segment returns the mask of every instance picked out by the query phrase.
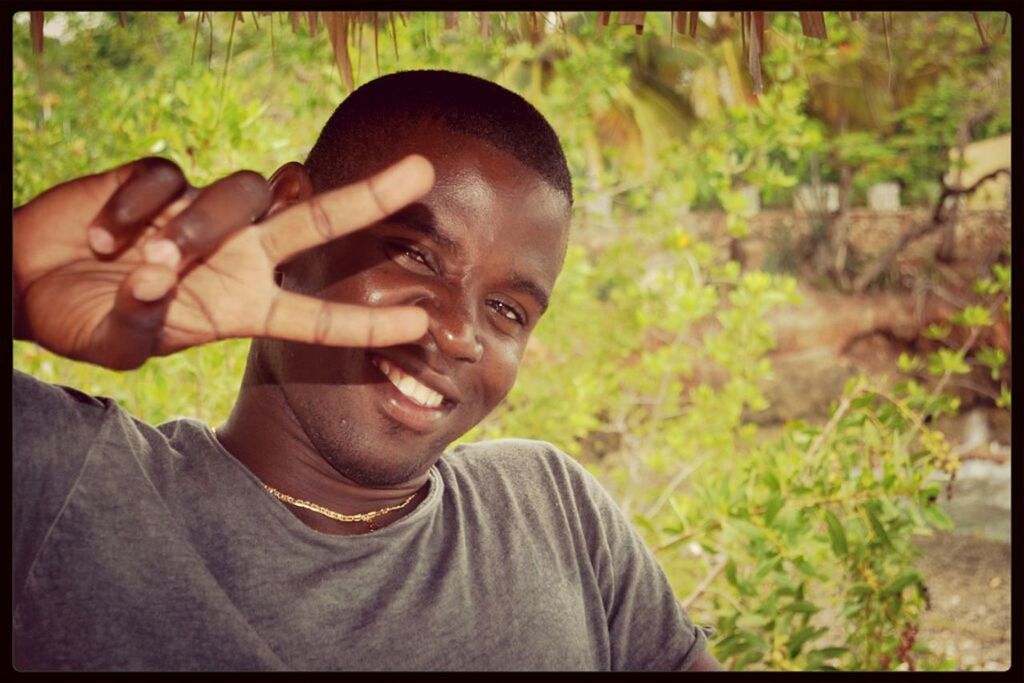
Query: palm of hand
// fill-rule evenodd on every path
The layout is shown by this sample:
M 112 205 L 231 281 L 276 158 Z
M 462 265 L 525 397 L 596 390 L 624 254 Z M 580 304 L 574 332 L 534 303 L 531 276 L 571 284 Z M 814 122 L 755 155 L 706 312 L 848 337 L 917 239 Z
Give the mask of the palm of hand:
M 214 238 L 178 233 L 176 243 L 184 245 L 182 262 L 147 263 L 145 248 L 164 237 L 179 214 L 203 201 L 192 190 L 140 226 L 135 224 L 126 243 L 109 257 L 98 256 L 89 245 L 88 226 L 101 222 L 105 204 L 130 179 L 130 165 L 105 174 L 75 180 L 51 190 L 16 211 L 14 252 L 17 313 L 36 342 L 58 354 L 116 369 L 136 367 L 153 355 L 165 355 L 196 345 L 233 337 L 269 336 L 307 342 L 342 345 L 384 345 L 414 340 L 426 330 L 426 316 L 420 308 L 367 308 L 327 302 L 284 291 L 274 282 L 274 266 L 299 252 L 373 222 L 428 190 L 433 175 L 422 159 L 401 163 L 372 179 L 320 196 L 288 209 L 257 225 L 248 216 L 237 225 L 216 225 Z M 206 244 L 193 254 L 183 236 Z M 231 199 L 219 196 L 216 207 Z M 208 198 L 216 184 L 204 192 Z

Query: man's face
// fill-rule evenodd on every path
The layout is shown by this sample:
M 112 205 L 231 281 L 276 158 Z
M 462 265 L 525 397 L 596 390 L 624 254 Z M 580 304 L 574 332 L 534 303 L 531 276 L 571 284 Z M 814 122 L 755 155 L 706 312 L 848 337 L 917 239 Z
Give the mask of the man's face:
M 263 367 L 281 389 L 300 426 L 321 455 L 339 472 L 362 485 L 386 486 L 401 483 L 426 472 L 447 445 L 473 427 L 501 402 L 513 385 L 528 338 L 543 313 L 562 263 L 570 210 L 567 198 L 531 169 L 485 142 L 429 125 L 409 134 L 396 151 L 367 164 L 367 175 L 413 151 L 427 157 L 435 167 L 436 183 L 427 197 L 382 222 L 341 239 L 285 269 L 284 287 L 334 301 L 376 306 L 407 304 L 422 306 L 430 316 L 429 332 L 415 343 L 379 349 L 344 349 L 283 342 L 265 342 Z

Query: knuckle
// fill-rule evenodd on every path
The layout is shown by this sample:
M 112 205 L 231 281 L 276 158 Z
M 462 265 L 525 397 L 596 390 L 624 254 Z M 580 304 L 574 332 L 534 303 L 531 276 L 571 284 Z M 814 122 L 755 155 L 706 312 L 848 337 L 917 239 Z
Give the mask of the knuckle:
M 328 302 L 322 302 L 320 306 L 320 310 L 318 314 L 314 334 L 314 339 L 317 344 L 323 344 L 327 339 L 330 331 L 331 323 L 331 311 Z
M 278 264 L 284 256 L 284 252 L 278 244 L 274 231 L 264 229 L 259 231 L 259 241 L 268 260 L 271 264 Z
M 316 233 L 326 240 L 331 240 L 334 236 L 334 231 L 332 222 L 319 197 L 312 197 L 307 203 L 311 224 Z
M 376 310 L 372 307 L 368 309 L 366 319 L 366 330 L 365 347 L 373 347 L 377 323 L 377 319 Z
M 389 215 L 393 211 L 382 198 L 379 189 L 376 185 L 376 179 L 370 178 L 365 184 L 366 190 L 376 210 L 382 215 Z

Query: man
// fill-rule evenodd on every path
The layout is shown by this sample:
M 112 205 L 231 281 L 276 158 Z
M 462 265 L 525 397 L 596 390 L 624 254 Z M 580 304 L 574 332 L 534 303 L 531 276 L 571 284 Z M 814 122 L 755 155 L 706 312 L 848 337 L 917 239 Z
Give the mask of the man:
M 189 187 L 173 163 L 151 158 L 54 188 L 15 211 L 15 333 L 64 355 L 118 369 L 136 367 L 147 358 L 233 335 L 254 337 L 241 390 L 228 422 L 215 431 L 188 419 L 151 427 L 124 414 L 112 401 L 14 376 L 15 664 L 24 669 L 693 669 L 720 668 L 636 534 L 592 476 L 548 444 L 510 440 L 444 450 L 491 411 L 510 390 L 530 333 L 544 312 L 564 257 L 572 194 L 564 156 L 551 126 L 523 99 L 487 81 L 448 72 L 411 72 L 379 78 L 351 95 L 330 119 L 305 164 L 287 163 L 266 182 L 250 171 L 234 174 L 201 191 Z

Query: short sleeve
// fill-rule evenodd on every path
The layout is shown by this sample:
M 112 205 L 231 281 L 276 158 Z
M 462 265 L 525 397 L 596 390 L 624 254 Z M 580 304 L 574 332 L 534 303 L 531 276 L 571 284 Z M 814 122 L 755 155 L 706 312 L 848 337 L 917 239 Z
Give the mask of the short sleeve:
M 21 586 L 27 570 L 45 538 L 45 534 L 63 506 L 79 475 L 108 413 L 110 403 L 68 388 L 48 384 L 15 370 L 12 376 L 12 541 L 16 591 Z
M 611 651 L 611 669 L 616 670 L 686 670 L 707 647 L 707 631 L 695 625 L 675 595 L 662 569 L 635 529 L 611 497 L 593 476 L 578 465 L 588 499 L 593 508 L 595 527 L 588 534 L 592 557 L 605 604 Z

